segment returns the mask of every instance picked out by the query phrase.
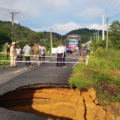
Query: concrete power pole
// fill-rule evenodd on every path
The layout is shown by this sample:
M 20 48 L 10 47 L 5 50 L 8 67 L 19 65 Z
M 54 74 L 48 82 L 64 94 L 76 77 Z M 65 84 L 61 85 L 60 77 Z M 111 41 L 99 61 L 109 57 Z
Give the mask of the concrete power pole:
M 106 15 L 102 14 L 102 22 L 103 26 L 102 33 L 102 40 L 104 40 L 104 16 Z
M 51 43 L 51 57 L 52 55 L 52 29 L 50 29 L 50 33 Z
M 94 41 L 95 39 L 95 34 L 97 33 L 94 33 Z
M 97 31 L 96 34 L 96 43 L 98 42 L 97 38 L 98 39 L 97 35 Z
M 90 43 L 92 40 L 92 36 L 90 36 Z
M 99 28 L 98 30 L 98 42 L 99 40 Z
M 109 25 L 108 24 L 109 18 L 107 18 L 107 33 L 106 46 L 106 51 L 108 48 L 108 29 Z
M 12 13 L 12 43 L 14 40 L 14 16 L 20 12 L 10 12 L 11 15 Z

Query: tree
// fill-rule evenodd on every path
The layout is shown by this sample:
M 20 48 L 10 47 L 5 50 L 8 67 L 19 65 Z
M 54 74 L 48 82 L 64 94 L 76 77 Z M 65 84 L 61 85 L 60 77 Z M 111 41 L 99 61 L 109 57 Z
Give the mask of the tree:
M 110 29 L 109 36 L 110 34 L 110 39 L 112 43 L 115 48 L 119 48 L 120 50 L 120 22 L 118 21 L 114 21 L 110 26 L 109 31 Z

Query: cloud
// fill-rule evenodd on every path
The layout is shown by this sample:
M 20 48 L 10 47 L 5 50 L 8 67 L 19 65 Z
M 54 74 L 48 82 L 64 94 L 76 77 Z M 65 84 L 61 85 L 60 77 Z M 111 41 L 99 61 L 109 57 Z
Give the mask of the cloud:
M 53 25 L 53 29 L 54 28 L 58 30 L 67 32 L 75 29 L 79 29 L 81 26 L 73 22 L 70 22 L 66 24 L 57 24 Z
M 90 8 L 86 9 L 86 10 L 76 14 L 79 16 L 83 16 L 90 17 L 95 17 L 99 15 L 101 12 L 102 14 L 102 9 L 98 8 Z
M 66 7 L 69 3 L 68 0 L 0 0 L 0 6 L 4 8 L 10 9 L 17 10 L 23 13 L 28 19 L 32 19 L 39 16 L 39 15 L 47 13 L 51 13 L 55 11 L 56 13 L 56 11 Z M 1 20 L 8 20 L 8 17 L 6 16 L 4 17 L 2 17 L 3 19 Z M 9 14 L 9 13 L 10 12 L 6 13 Z M 1 17 L 1 14 L 0 16 Z
M 102 30 L 103 26 L 99 24 L 94 23 L 94 24 L 89 25 L 85 25 L 83 28 L 96 29 Z M 107 29 L 107 25 L 105 23 L 104 28 L 106 31 Z
M 83 26 L 73 22 L 70 22 L 66 24 L 57 24 L 53 25 L 50 27 L 45 27 L 47 28 L 43 27 L 45 28 L 36 29 L 30 28 L 33 30 L 37 32 L 46 31 L 50 31 L 50 28 L 52 28 L 54 32 L 61 34 L 65 34 L 73 30 L 74 30 L 82 28 L 97 29 L 102 30 L 102 25 L 97 24 L 95 23 L 96 24 L 87 25 L 83 25 Z M 106 23 L 104 27 L 105 29 L 105 31 L 107 27 Z

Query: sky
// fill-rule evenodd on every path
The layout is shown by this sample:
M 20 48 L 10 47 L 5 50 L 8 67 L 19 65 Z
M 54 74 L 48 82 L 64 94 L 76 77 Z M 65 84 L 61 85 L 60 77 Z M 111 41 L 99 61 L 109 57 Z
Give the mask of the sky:
M 15 15 L 15 19 L 14 21 L 15 23 L 19 23 L 24 26 L 28 27 L 33 30 L 37 32 L 47 31 L 49 32 L 51 27 L 53 31 L 53 32 L 60 33 L 58 34 L 64 35 L 69 32 L 73 30 L 82 28 L 97 29 L 101 30 L 102 28 L 102 19 L 101 14 L 105 14 L 105 30 L 106 28 L 106 23 L 107 17 L 110 17 L 118 13 L 120 13 L 120 0 L 0 0 L 0 20 L 9 21 L 11 21 L 11 14 L 9 14 L 9 11 L 3 11 L 3 8 L 16 10 L 20 11 L 20 13 Z M 110 24 L 115 20 L 119 20 L 120 18 L 118 15 L 109 19 L 109 24 Z

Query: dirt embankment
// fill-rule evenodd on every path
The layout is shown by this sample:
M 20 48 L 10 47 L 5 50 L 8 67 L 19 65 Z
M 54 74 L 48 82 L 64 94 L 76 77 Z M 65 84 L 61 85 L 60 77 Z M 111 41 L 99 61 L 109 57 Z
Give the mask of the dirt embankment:
M 0 107 L 3 107 L 12 110 L 16 111 L 20 111 L 24 112 L 33 113 L 37 115 L 42 117 L 51 118 L 56 120 L 57 118 L 61 120 L 65 119 L 66 120 L 111 120 L 120 120 L 120 104 L 115 104 L 112 106 L 116 106 L 117 111 L 114 111 L 113 108 L 109 107 L 105 107 L 100 106 L 96 98 L 96 94 L 94 90 L 92 89 L 87 90 L 89 91 L 79 91 L 71 89 L 63 88 L 49 88 L 51 89 L 46 89 L 34 90 L 36 89 L 30 90 L 31 89 L 25 90 L 17 90 L 6 94 L 2 96 L 0 96 Z

